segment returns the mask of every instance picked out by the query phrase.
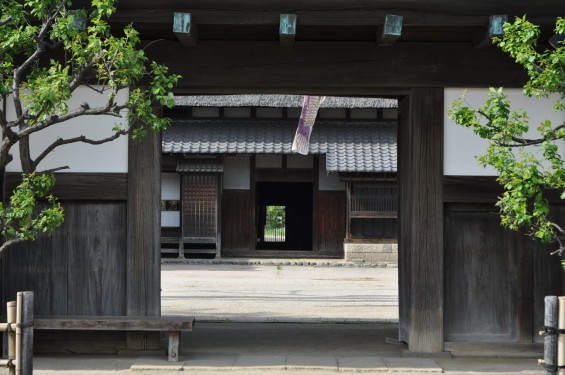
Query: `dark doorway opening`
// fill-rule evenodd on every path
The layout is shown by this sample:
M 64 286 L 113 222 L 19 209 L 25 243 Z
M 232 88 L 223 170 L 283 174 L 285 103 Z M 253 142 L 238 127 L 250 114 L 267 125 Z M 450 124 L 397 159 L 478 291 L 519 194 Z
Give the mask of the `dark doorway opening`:
M 313 184 L 309 182 L 256 182 L 256 205 L 257 245 L 257 250 L 312 250 L 313 226 Z M 284 207 L 284 236 L 277 237 L 277 241 L 273 241 L 272 225 L 269 216 L 272 212 L 274 207 L 280 207 Z

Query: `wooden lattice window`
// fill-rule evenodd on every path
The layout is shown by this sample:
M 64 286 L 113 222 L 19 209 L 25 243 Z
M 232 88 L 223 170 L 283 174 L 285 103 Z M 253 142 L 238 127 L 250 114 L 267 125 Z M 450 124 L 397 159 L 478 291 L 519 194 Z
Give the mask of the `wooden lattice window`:
M 397 217 L 398 201 L 398 191 L 396 183 L 353 183 L 351 187 L 350 200 L 350 208 L 352 217 L 366 217 L 371 218 L 382 217 Z
M 212 239 L 215 241 L 217 230 L 217 181 L 218 177 L 214 174 L 209 174 L 196 173 L 192 174 L 184 174 L 182 186 L 183 191 L 182 204 L 182 222 L 183 236 L 185 240 L 193 240 L 197 242 L 201 240 Z
M 369 183 L 359 182 L 352 182 L 349 186 L 349 237 L 358 238 L 381 238 L 392 239 L 397 237 L 398 233 L 398 222 L 397 218 L 398 202 L 398 188 L 396 182 L 373 182 Z

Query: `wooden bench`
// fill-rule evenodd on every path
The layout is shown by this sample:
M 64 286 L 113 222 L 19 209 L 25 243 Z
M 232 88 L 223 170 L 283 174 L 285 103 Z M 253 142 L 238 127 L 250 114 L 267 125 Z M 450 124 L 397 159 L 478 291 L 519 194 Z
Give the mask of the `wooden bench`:
M 159 316 L 69 316 L 62 317 L 51 316 L 47 317 L 36 317 L 34 320 L 34 330 L 94 330 L 117 331 L 140 331 L 138 332 L 152 331 L 169 332 L 168 345 L 168 361 L 178 362 L 181 331 L 191 331 L 195 323 L 195 319 L 191 317 Z

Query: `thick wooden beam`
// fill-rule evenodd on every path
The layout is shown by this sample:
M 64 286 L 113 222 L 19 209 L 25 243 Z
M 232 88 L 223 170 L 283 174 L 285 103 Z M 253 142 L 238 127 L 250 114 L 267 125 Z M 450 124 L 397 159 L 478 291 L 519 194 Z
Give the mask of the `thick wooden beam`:
M 339 95 L 352 94 L 379 94 L 378 88 L 397 90 L 404 89 L 405 94 L 410 87 L 486 87 L 490 86 L 521 87 L 527 78 L 525 72 L 502 52 L 497 49 L 476 50 L 469 43 L 398 43 L 387 49 L 375 48 L 374 42 L 301 42 L 288 49 L 281 49 L 277 42 L 221 42 L 201 41 L 198 48 L 186 50 L 179 54 L 176 43 L 163 41 L 149 46 L 146 51 L 150 58 L 167 63 L 172 72 L 183 75 L 176 92 L 193 93 L 283 93 L 288 94 L 319 93 Z
M 503 26 L 509 19 L 508 15 L 491 15 L 489 18 L 489 22 L 487 30 L 485 34 L 481 37 L 475 41 L 475 48 L 486 48 L 492 46 L 492 37 L 502 37 L 504 34 Z
M 380 28 L 380 32 L 378 36 L 377 42 L 379 46 L 392 46 L 401 35 L 402 32 L 403 16 L 393 15 L 386 14 L 384 25 Z
M 281 14 L 280 17 L 279 35 L 281 47 L 290 47 L 294 46 L 296 36 L 297 26 L 297 18 L 296 14 Z
M 231 6 L 219 7 L 214 7 L 211 2 L 199 8 L 194 7 L 192 3 L 190 12 L 193 17 L 197 19 L 199 25 L 214 26 L 278 26 L 280 13 L 289 13 L 296 14 L 300 19 L 300 26 L 331 26 L 335 27 L 358 26 L 380 26 L 387 14 L 394 12 L 401 13 L 403 17 L 403 26 L 408 27 L 434 27 L 457 26 L 463 27 L 484 26 L 486 18 L 498 11 L 511 15 L 521 16 L 526 13 L 530 21 L 540 25 L 554 26 L 556 16 L 563 13 L 556 11 L 550 13 L 541 11 L 541 5 L 537 12 L 518 9 L 512 9 L 511 4 L 506 4 L 505 8 L 485 6 L 483 12 L 475 12 L 476 8 L 465 5 L 465 9 L 460 11 L 448 11 L 448 7 L 437 6 L 424 9 L 417 5 L 400 7 L 396 6 L 368 6 L 364 8 L 348 6 L 341 9 L 336 9 L 324 3 L 321 9 L 277 7 L 270 10 L 266 8 L 270 3 L 262 3 L 260 8 L 239 9 L 233 7 L 240 2 L 232 2 Z M 161 25 L 168 27 L 177 7 L 168 6 L 159 2 L 153 2 L 149 8 L 140 6 L 127 9 L 120 9 L 109 19 L 113 23 L 128 24 L 135 20 L 136 27 L 142 30 L 146 24 L 154 27 Z M 124 4 L 121 0 L 119 5 Z
M 401 287 L 400 298 L 402 302 L 401 311 L 401 338 L 408 341 L 410 352 L 429 353 L 443 351 L 443 208 L 442 185 L 443 163 L 443 88 L 412 89 L 408 104 L 405 99 L 401 102 L 400 117 L 400 195 L 401 199 L 400 220 L 400 261 L 410 258 L 408 264 L 402 264 L 399 283 Z
M 55 173 L 56 182 L 52 192 L 54 196 L 61 200 L 81 200 L 98 201 L 113 200 L 111 201 L 121 200 L 125 201 L 127 198 L 127 186 L 128 178 L 126 173 Z M 7 173 L 5 176 L 6 181 L 5 192 L 11 192 L 21 181 L 21 173 Z
M 183 13 L 175 12 L 173 20 L 173 30 L 175 34 L 183 46 L 188 47 L 195 47 L 197 44 L 197 31 L 196 26 L 193 20 L 191 13 Z
M 128 148 L 128 193 L 127 216 L 127 269 L 126 316 L 160 316 L 160 193 L 161 135 L 150 131 L 148 136 L 140 140 L 134 140 L 130 138 Z M 127 333 L 127 349 L 159 349 L 159 335 L 140 333 Z

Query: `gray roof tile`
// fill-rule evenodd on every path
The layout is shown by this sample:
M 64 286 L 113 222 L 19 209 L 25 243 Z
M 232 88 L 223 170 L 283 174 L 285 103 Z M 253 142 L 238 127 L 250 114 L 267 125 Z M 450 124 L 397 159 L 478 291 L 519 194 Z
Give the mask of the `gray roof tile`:
M 276 120 L 225 120 L 191 120 L 173 121 L 173 123 L 163 134 L 162 149 L 164 153 L 203 154 L 230 153 L 260 153 L 273 154 L 277 153 L 292 154 L 291 148 L 298 121 Z M 330 172 L 397 172 L 396 122 L 340 121 L 317 120 L 310 139 L 310 154 L 326 154 L 326 169 Z

